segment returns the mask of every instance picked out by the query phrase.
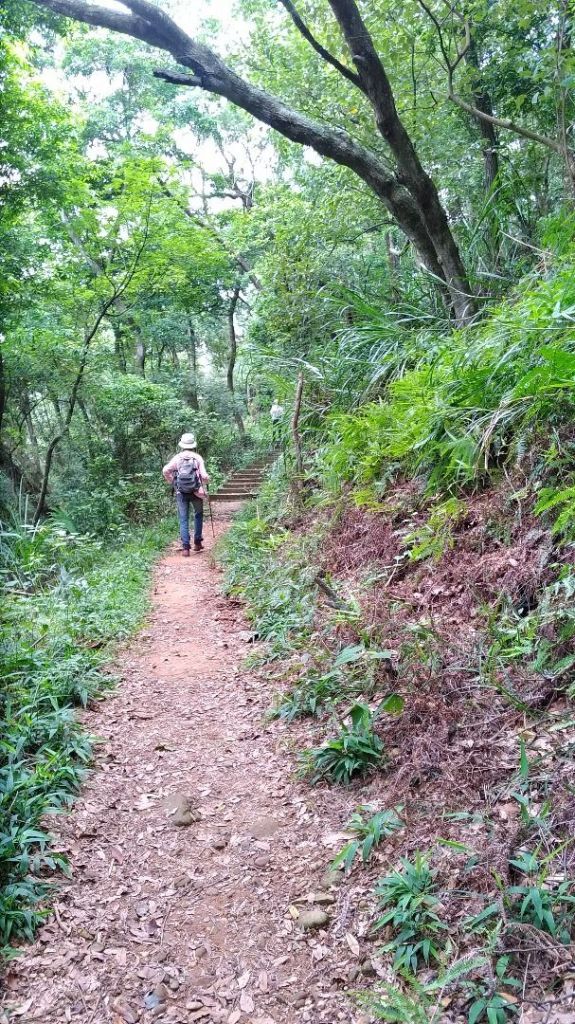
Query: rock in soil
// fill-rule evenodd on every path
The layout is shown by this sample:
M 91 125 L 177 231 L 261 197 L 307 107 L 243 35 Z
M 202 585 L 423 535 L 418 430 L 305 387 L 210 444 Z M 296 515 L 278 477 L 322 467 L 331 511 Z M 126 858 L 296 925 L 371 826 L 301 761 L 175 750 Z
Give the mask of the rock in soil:
M 323 927 L 328 924 L 330 919 L 328 914 L 325 911 L 318 909 L 311 910 L 302 912 L 297 919 L 297 925 L 304 930 L 310 930 Z
M 164 804 L 169 819 L 173 825 L 180 827 L 186 827 L 200 820 L 201 815 L 193 798 L 187 795 L 176 793 L 167 798 Z

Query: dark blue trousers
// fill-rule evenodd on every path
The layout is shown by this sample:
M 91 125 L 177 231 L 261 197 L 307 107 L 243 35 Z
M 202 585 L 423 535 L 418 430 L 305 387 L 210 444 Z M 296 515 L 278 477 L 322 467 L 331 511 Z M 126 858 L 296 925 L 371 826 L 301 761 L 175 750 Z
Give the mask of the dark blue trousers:
M 195 495 L 186 495 L 176 492 L 176 497 L 180 528 L 180 534 L 183 548 L 190 549 L 190 534 L 189 525 L 190 505 L 193 505 L 194 515 L 194 543 L 202 542 L 203 520 L 203 500 Z

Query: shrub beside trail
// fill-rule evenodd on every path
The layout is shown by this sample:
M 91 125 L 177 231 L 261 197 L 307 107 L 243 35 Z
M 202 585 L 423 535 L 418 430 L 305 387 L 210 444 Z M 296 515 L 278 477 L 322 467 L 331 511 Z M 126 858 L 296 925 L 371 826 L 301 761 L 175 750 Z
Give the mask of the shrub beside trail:
M 166 529 L 136 530 L 111 544 L 74 534 L 50 522 L 36 528 L 22 526 L 6 527 L 0 535 L 3 592 L 0 658 L 3 667 L 0 698 L 0 944 L 4 956 L 10 956 L 11 944 L 32 937 L 36 925 L 45 917 L 53 872 L 68 871 L 65 859 L 53 850 L 43 816 L 61 811 L 71 804 L 90 761 L 93 740 L 78 721 L 73 709 L 101 697 L 114 683 L 106 668 L 113 642 L 124 640 L 136 629 L 148 605 L 147 589 L 150 567 L 167 538 Z

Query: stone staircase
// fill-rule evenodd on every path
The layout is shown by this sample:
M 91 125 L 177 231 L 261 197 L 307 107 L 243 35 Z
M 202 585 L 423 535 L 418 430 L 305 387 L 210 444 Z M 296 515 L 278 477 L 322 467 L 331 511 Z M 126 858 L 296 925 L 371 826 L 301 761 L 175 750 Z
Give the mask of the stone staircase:
M 255 497 L 268 469 L 277 458 L 277 454 L 273 453 L 257 460 L 248 466 L 238 470 L 230 476 L 217 492 L 210 493 L 210 499 L 214 502 L 221 502 L 244 501 Z

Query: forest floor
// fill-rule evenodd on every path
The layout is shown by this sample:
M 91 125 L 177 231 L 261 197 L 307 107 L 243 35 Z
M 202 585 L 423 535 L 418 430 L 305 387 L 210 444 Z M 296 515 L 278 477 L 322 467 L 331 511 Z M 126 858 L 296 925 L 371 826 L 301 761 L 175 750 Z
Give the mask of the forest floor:
M 372 972 L 356 938 L 349 900 L 325 872 L 344 837 L 336 831 L 356 801 L 351 794 L 311 789 L 293 776 L 293 761 L 281 732 L 262 723 L 271 698 L 260 672 L 243 667 L 252 639 L 238 606 L 220 595 L 220 574 L 210 552 L 211 537 L 204 552 L 185 561 L 174 547 L 157 565 L 153 583 L 153 606 L 144 630 L 126 647 L 113 668 L 121 680 L 111 697 L 93 704 L 82 716 L 87 729 L 98 737 L 95 765 L 71 813 L 50 820 L 58 848 L 69 857 L 73 874 L 59 887 L 52 914 L 31 945 L 10 965 L 4 980 L 4 1011 L 17 1021 L 52 1023 L 77 1020 L 85 1024 L 134 1024 L 138 1022 L 275 1024 L 359 1022 L 365 1019 L 345 991 L 361 971 Z M 329 915 L 329 930 L 302 928 L 309 910 Z M 221 507 L 216 532 L 223 533 L 232 508 Z

